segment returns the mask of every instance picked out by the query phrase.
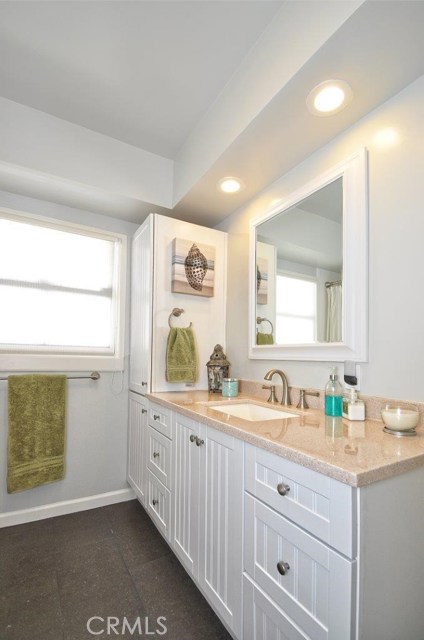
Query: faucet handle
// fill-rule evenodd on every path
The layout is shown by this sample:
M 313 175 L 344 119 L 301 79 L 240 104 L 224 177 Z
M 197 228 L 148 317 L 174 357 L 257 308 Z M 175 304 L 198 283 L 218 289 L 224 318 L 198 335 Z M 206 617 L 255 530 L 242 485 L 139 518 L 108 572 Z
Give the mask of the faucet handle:
M 267 402 L 272 403 L 277 403 L 278 401 L 275 394 L 275 385 L 263 385 L 262 388 L 265 389 L 270 390 L 270 394 L 268 399 Z
M 298 410 L 299 409 L 308 409 L 309 407 L 305 397 L 307 395 L 312 396 L 319 397 L 319 392 L 311 391 L 307 391 L 304 389 L 300 389 L 300 394 L 299 401 L 297 405 Z

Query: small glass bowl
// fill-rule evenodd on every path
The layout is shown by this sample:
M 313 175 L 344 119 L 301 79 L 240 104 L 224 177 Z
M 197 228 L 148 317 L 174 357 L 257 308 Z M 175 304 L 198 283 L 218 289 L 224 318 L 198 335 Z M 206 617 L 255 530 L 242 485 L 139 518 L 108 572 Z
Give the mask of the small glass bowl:
M 401 403 L 392 403 L 384 403 L 381 409 L 381 417 L 385 426 L 383 431 L 396 435 L 401 435 L 405 436 L 410 435 L 416 435 L 415 429 L 419 420 L 419 412 L 417 407 L 413 404 Z

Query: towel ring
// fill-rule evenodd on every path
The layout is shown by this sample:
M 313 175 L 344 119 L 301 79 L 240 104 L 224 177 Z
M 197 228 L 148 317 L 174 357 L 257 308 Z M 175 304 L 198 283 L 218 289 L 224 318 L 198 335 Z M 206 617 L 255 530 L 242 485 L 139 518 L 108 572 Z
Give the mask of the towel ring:
M 268 319 L 264 317 L 259 317 L 259 315 L 256 319 L 256 323 L 259 324 L 260 324 L 263 322 L 267 322 L 269 323 L 271 327 L 271 331 L 269 335 L 273 335 L 273 326 L 272 322 Z M 258 329 L 257 330 L 258 332 Z
M 170 314 L 168 318 L 168 324 L 170 328 L 172 328 L 171 321 L 171 320 L 173 316 L 178 317 L 183 313 L 184 313 L 184 309 L 180 308 L 174 308 Z M 191 321 L 188 327 L 185 328 L 190 328 L 192 327 L 192 323 Z

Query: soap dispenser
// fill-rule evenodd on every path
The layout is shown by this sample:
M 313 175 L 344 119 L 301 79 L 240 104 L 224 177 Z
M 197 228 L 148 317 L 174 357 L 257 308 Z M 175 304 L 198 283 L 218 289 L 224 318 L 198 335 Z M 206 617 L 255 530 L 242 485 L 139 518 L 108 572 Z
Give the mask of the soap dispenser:
M 343 417 L 351 421 L 356 420 L 362 421 L 365 420 L 365 405 L 363 401 L 358 398 L 357 391 L 353 388 L 351 388 L 349 397 L 345 397 L 343 400 L 343 406 L 342 413 Z
M 333 368 L 330 378 L 325 388 L 325 416 L 342 417 L 343 393 L 342 387 L 338 380 L 338 377 L 336 372 L 336 368 Z

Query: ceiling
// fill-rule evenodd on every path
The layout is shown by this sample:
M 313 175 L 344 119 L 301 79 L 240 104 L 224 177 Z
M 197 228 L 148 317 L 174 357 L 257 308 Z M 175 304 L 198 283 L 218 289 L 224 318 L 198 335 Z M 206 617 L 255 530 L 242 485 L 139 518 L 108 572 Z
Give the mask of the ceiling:
M 194 126 L 217 96 L 272 17 L 281 6 L 281 2 L 266 1 L 230 2 L 157 1 L 127 2 L 80 1 L 42 2 L 36 1 L 0 2 L 0 84 L 2 96 L 167 158 L 173 158 Z
M 372 0 L 281 2 L 245 0 L 53 1 L 0 1 L 0 97 L 7 109 L 0 112 L 0 189 L 140 222 L 150 210 L 212 226 L 249 201 L 262 189 L 424 73 L 424 2 Z M 335 76 L 350 82 L 355 96 L 347 109 L 330 118 L 316 118 L 306 110 L 305 99 L 312 86 Z M 215 184 L 224 175 L 238 175 L 246 185 L 241 193 L 230 196 L 219 193 Z

